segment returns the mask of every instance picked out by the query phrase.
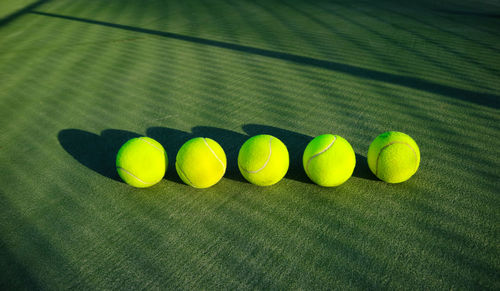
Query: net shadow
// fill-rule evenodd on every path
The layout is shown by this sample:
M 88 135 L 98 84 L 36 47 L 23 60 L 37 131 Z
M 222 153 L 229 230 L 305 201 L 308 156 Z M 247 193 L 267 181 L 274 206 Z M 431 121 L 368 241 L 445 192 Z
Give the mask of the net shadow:
M 24 15 L 28 13 L 42 5 L 50 1 L 51 0 L 39 0 L 19 10 L 0 19 L 0 27 L 6 25 L 15 20 L 19 17 Z
M 311 66 L 342 73 L 361 78 L 402 86 L 448 97 L 498 109 L 500 106 L 500 96 L 492 93 L 479 92 L 445 85 L 414 77 L 388 73 L 371 69 L 359 67 L 347 64 L 308 57 L 282 52 L 275 51 L 220 41 L 168 32 L 142 28 L 138 27 L 107 22 L 50 13 L 37 11 L 32 11 L 29 13 L 50 17 L 82 22 L 92 24 L 99 25 L 158 36 L 205 45 L 272 58 L 291 62 L 302 65 Z

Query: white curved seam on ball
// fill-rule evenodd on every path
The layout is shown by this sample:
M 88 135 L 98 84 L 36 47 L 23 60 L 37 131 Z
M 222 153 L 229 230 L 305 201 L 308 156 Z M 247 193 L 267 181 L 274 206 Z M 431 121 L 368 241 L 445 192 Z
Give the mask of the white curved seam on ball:
M 163 153 L 164 151 L 152 143 L 146 140 L 141 137 L 139 137 L 139 139 L 147 143 L 157 149 L 161 152 Z
M 191 186 L 195 187 L 194 185 L 187 176 L 184 171 L 183 171 L 181 166 L 176 167 L 180 170 L 183 175 L 188 181 L 190 185 Z
M 123 171 L 127 174 L 131 176 L 136 179 L 142 183 L 146 185 L 151 184 L 153 183 L 148 183 L 142 180 L 130 172 L 125 169 L 121 167 L 117 167 L 117 169 L 119 169 Z
M 269 141 L 269 154 L 267 159 L 265 163 L 262 167 L 257 170 L 253 171 L 251 171 L 244 169 L 247 172 L 252 174 L 257 173 L 264 169 L 266 167 L 270 160 L 272 153 L 272 141 L 273 137 L 271 137 Z
M 379 162 L 379 158 L 383 150 L 392 145 L 397 143 L 402 144 L 407 146 L 412 150 L 415 155 L 416 160 L 418 161 L 418 157 L 416 152 L 414 148 L 412 146 L 405 142 L 397 141 L 393 141 L 395 142 L 391 142 L 383 147 L 382 147 L 377 156 L 376 164 L 376 168 L 375 175 L 378 175 Z M 418 163 L 417 164 L 418 166 Z
M 306 165 L 306 169 L 305 169 L 307 174 L 309 175 L 308 170 L 309 165 L 311 161 L 311 160 L 325 152 L 332 147 L 337 138 L 334 135 L 334 138 L 332 142 L 324 149 L 318 153 L 309 158 Z
M 223 168 L 224 173 L 226 169 L 226 167 L 222 161 L 217 155 L 211 147 L 210 147 L 205 138 L 203 138 L 203 142 L 204 141 L 206 145 L 216 158 L 221 164 Z

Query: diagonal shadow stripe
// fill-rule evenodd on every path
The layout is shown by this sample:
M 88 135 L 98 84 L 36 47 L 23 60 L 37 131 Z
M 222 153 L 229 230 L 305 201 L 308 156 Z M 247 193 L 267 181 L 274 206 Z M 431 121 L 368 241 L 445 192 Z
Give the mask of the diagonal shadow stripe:
M 479 92 L 448 86 L 413 77 L 398 75 L 330 61 L 321 60 L 303 56 L 252 47 L 191 36 L 174 33 L 141 28 L 137 27 L 106 22 L 69 16 L 36 11 L 32 11 L 28 13 L 82 22 L 126 30 L 153 35 L 166 37 L 179 40 L 206 45 L 242 52 L 288 61 L 302 65 L 317 67 L 350 75 L 357 77 L 393 84 L 444 96 L 498 109 L 500 96 L 495 94 Z
M 6 17 L 0 19 L 0 26 L 3 26 L 11 22 L 21 16 L 27 13 L 43 4 L 44 4 L 51 0 L 39 0 L 11 14 L 6 16 Z
M 464 16 L 480 17 L 495 18 L 500 18 L 500 13 L 482 12 L 476 12 L 463 10 L 445 9 L 436 9 L 437 12 L 448 14 Z

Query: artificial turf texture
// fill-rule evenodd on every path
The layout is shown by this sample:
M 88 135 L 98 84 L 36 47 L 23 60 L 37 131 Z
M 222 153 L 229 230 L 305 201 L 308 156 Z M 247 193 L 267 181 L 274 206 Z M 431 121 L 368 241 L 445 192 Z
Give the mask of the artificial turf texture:
M 500 289 L 500 77 L 500 5 L 494 1 L 304 1 L 257 0 L 185 1 L 12 1 L 3 4 L 0 27 L 0 289 L 332 289 Z M 310 183 L 301 166 L 302 153 L 308 141 L 322 133 L 337 134 L 349 140 L 358 156 L 353 177 L 338 188 L 323 188 Z M 369 144 L 377 135 L 390 129 L 407 133 L 419 143 L 422 159 L 418 173 L 404 184 L 390 185 L 375 179 L 365 162 Z M 156 139 L 166 148 L 170 161 L 165 180 L 146 190 L 134 189 L 119 180 L 114 167 L 116 151 L 128 139 L 142 134 Z M 256 187 L 240 176 L 235 162 L 239 148 L 248 137 L 263 133 L 275 135 L 287 145 L 292 158 L 288 175 L 273 187 Z M 184 142 L 195 136 L 209 137 L 220 143 L 228 157 L 228 172 L 213 188 L 198 190 L 181 183 L 173 167 L 177 151 Z

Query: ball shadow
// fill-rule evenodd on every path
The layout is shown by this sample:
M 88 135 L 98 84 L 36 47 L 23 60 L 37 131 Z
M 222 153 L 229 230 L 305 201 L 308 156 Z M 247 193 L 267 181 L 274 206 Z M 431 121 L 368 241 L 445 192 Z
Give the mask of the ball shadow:
M 187 132 L 171 128 L 163 127 L 152 127 L 147 129 L 146 134 L 147 136 L 152 138 L 162 144 L 164 148 L 167 153 L 168 161 L 168 165 L 166 173 L 165 178 L 166 179 L 173 182 L 179 183 L 185 185 L 178 175 L 175 167 L 176 155 L 181 146 L 188 140 L 194 136 Z
M 252 136 L 260 134 L 269 134 L 279 139 L 287 146 L 290 157 L 290 164 L 289 169 L 285 177 L 297 181 L 310 184 L 313 183 L 307 176 L 303 168 L 302 158 L 306 145 L 312 140 L 311 136 L 298 133 L 284 129 L 271 126 L 252 124 L 246 124 L 241 127 L 248 135 Z
M 140 136 L 139 134 L 127 131 L 111 129 L 105 130 L 99 135 L 82 130 L 76 129 L 63 129 L 58 134 L 58 138 L 59 142 L 63 148 L 67 152 L 75 159 L 83 165 L 92 170 L 106 177 L 117 181 L 122 182 L 117 173 L 115 165 L 116 155 L 120 147 L 129 139 Z
M 246 140 L 248 136 L 244 134 L 225 129 L 218 128 L 205 126 L 197 126 L 192 128 L 193 135 L 196 136 L 211 138 L 220 144 L 226 154 L 227 160 L 227 166 L 226 170 L 225 177 L 229 179 L 241 182 L 247 182 L 243 177 L 240 172 L 238 168 L 238 163 L 237 161 L 239 150 L 242 145 Z
M 353 174 L 353 176 L 364 179 L 376 181 L 380 180 L 373 174 L 369 168 L 367 161 L 367 158 L 363 155 L 356 153 L 356 165 Z

